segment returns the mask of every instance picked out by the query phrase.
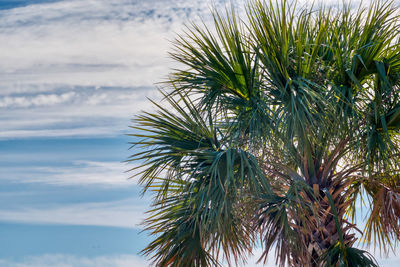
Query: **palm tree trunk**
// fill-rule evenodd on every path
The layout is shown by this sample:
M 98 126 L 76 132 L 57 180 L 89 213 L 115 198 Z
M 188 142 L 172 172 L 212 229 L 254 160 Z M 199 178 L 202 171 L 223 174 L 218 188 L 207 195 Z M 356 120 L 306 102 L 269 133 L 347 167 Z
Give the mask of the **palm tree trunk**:
M 344 217 L 346 210 L 351 202 L 348 198 L 350 192 L 346 183 L 339 179 L 327 181 L 327 185 L 324 189 L 318 184 L 313 184 L 312 187 L 314 192 L 314 196 L 308 199 L 317 212 L 316 214 L 309 214 L 309 218 L 311 231 L 303 236 L 309 256 L 303 264 L 303 266 L 309 266 L 316 267 L 321 266 L 321 256 L 331 247 L 341 241 L 340 234 L 343 238 L 343 242 L 346 247 L 351 247 L 356 240 L 354 230 L 358 230 L 355 225 L 348 222 Z M 335 209 L 333 209 L 329 199 L 330 194 Z

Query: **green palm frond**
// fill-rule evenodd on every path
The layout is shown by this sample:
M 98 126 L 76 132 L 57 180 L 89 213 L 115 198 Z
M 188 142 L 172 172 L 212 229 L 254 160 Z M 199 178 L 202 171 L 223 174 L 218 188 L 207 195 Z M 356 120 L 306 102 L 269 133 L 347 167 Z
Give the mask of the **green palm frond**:
M 232 8 L 231 14 L 224 17 L 217 13 L 213 14 L 215 29 L 212 30 L 203 25 L 203 29 L 196 25 L 187 28 L 187 32 L 175 41 L 175 51 L 171 53 L 172 58 L 187 67 L 187 70 L 178 70 L 172 74 L 172 82 L 180 85 L 175 91 L 185 90 L 185 93 L 190 92 L 203 94 L 203 103 L 211 104 L 220 96 L 225 94 L 233 96 L 237 98 L 246 100 L 259 94 L 260 87 L 258 61 L 249 43 L 249 37 L 245 35 L 244 31 L 235 14 Z
M 170 186 L 170 195 L 161 202 L 156 204 L 154 210 L 149 211 L 152 215 L 146 220 L 147 230 L 152 232 L 152 234 L 158 235 L 156 239 L 149 244 L 142 252 L 146 255 L 152 255 L 154 262 L 161 266 L 219 266 L 218 263 L 208 251 L 200 232 L 200 227 L 197 225 L 196 218 L 193 214 L 196 208 L 194 201 L 189 192 L 183 193 L 179 191 L 188 186 L 183 182 Z M 181 194 L 177 195 L 178 191 Z
M 325 124 L 329 124 L 335 117 L 328 118 L 324 116 L 336 113 L 331 103 L 333 98 L 323 73 L 327 71 L 324 63 L 321 59 L 328 51 L 326 43 L 330 15 L 330 11 L 322 10 L 315 15 L 311 9 L 303 9 L 300 13 L 286 1 L 282 1 L 280 5 L 271 2 L 267 4 L 257 0 L 254 5 L 248 6 L 248 14 L 254 47 L 260 59 L 266 96 L 264 101 L 272 108 L 272 125 L 275 131 L 279 131 L 285 140 L 295 139 L 299 142 L 303 141 L 305 135 L 316 139 L 319 127 Z M 306 147 L 306 143 L 300 144 Z
M 330 267 L 348 267 L 352 266 L 357 267 L 378 267 L 376 260 L 371 254 L 365 251 L 356 248 L 348 247 L 342 247 L 340 243 L 338 243 L 332 247 L 328 250 L 326 252 L 321 258 L 321 266 Z
M 254 237 L 250 229 L 249 217 L 245 216 L 253 204 L 245 198 L 250 198 L 250 193 L 270 191 L 268 183 L 254 156 L 237 147 L 229 147 L 215 125 L 209 125 L 207 118 L 210 114 L 200 112 L 189 99 L 180 98 L 176 100 L 170 96 L 165 96 L 169 103 L 169 107 L 158 106 L 160 112 L 138 116 L 138 125 L 134 128 L 141 130 L 141 134 L 132 134 L 136 137 L 143 139 L 134 144 L 146 150 L 133 155 L 131 160 L 142 160 L 142 177 L 141 182 L 146 184 L 145 188 L 149 188 L 157 192 L 158 196 L 154 204 L 154 214 L 146 223 L 148 230 L 152 230 L 154 234 L 163 233 L 143 251 L 148 254 L 156 251 L 155 262 L 166 262 L 173 261 L 174 257 L 179 257 L 186 246 L 198 246 L 204 250 L 199 265 L 215 261 L 214 256 L 218 256 L 220 249 L 224 252 L 225 258 L 229 259 L 232 255 L 235 261 L 241 260 L 243 253 L 250 252 Z M 196 257 L 194 252 L 184 257 Z M 159 177 L 165 171 L 165 178 Z M 173 241 L 170 237 L 177 237 Z M 182 261 L 188 262 L 188 258 Z

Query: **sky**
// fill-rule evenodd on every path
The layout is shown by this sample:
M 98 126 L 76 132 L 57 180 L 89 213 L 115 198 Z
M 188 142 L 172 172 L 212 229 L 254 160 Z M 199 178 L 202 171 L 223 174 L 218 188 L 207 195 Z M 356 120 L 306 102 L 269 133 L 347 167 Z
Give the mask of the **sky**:
M 184 24 L 202 18 L 208 22 L 211 3 L 221 8 L 226 1 L 178 0 L 13 0 L 0 2 L 0 266 L 11 267 L 106 267 L 148 266 L 150 261 L 139 253 L 151 240 L 140 224 L 151 201 L 151 195 L 141 195 L 141 188 L 137 183 L 137 178 L 129 178 L 135 174 L 127 171 L 135 165 L 123 163 L 134 150 L 128 150 L 133 138 L 127 135 L 133 132 L 131 119 L 142 110 L 152 110 L 147 97 L 158 101 L 157 82 L 163 81 L 174 64 L 167 56 L 172 46 L 170 41 L 184 29 Z M 383 266 L 400 266 L 400 258 L 392 255 L 389 259 L 379 259 Z M 261 251 L 257 249 L 246 266 L 262 266 L 254 264 Z M 275 266 L 273 257 L 266 266 Z

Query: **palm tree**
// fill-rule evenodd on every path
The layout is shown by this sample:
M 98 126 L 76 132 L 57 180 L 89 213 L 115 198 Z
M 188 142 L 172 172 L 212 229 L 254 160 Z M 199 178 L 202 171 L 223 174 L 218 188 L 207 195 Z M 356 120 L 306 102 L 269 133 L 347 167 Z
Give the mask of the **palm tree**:
M 157 111 L 140 113 L 135 119 L 134 144 L 138 150 L 129 160 L 138 163 L 144 191 L 154 190 L 154 201 L 145 225 L 155 238 L 142 252 L 151 256 L 157 266 L 219 266 L 222 258 L 231 263 L 243 263 L 255 247 L 262 247 L 263 251 L 260 261 L 265 262 L 274 249 L 278 266 L 378 266 L 372 255 L 355 247 L 357 239 L 368 245 L 377 245 L 384 253 L 394 248 L 400 237 L 400 133 L 400 66 L 399 15 L 392 2 L 375 1 L 367 8 L 352 8 L 348 3 L 332 8 L 296 7 L 296 3 L 251 1 L 246 7 L 246 19 L 239 19 L 232 7 L 223 14 L 213 12 L 214 28 L 193 24 L 177 39 L 171 57 L 180 63 L 180 68 L 172 71 L 163 91 L 163 103 L 154 103 Z M 357 228 L 358 205 L 371 208 L 364 227 Z

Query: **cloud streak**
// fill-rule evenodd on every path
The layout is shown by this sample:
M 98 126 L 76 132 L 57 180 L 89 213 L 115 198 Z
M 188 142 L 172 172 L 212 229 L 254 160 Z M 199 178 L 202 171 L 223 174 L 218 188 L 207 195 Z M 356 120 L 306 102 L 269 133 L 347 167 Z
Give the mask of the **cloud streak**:
M 184 22 L 191 18 L 207 14 L 209 2 L 197 1 L 162 1 L 158 0 L 146 1 L 102 1 L 98 0 L 88 1 L 69 1 L 35 5 L 2 11 L 0 33 L 0 38 L 8 41 L 0 43 L 0 48 L 8 53 L 1 55 L 0 68 L 0 87 L 12 84 L 59 84 L 97 86 L 151 86 L 165 75 L 170 65 L 167 55 L 170 45 L 167 39 L 171 39 L 174 31 L 180 31 Z
M 137 178 L 128 179 L 136 174 L 139 171 L 126 173 L 128 172 L 125 171 L 136 166 L 134 164 L 126 165 L 120 162 L 108 162 L 86 161 L 77 161 L 68 166 L 53 166 L 49 167 L 31 166 L 19 166 L 17 170 L 15 167 L 2 167 L 2 172 L 0 176 L 0 181 L 11 181 L 14 183 L 40 183 L 59 186 L 67 186 L 72 185 L 79 186 L 94 185 L 110 187 L 128 187 L 128 186 L 137 184 Z
M 128 130 L 128 125 L 131 125 L 130 119 L 139 111 L 145 109 L 150 109 L 151 105 L 148 101 L 143 101 L 147 96 L 157 100 L 160 97 L 157 91 L 149 87 L 144 88 L 96 87 L 74 87 L 72 88 L 64 88 L 54 89 L 58 91 L 51 93 L 41 92 L 36 94 L 32 93 L 28 94 L 12 94 L 5 96 L 0 96 L 0 122 L 2 122 L 2 130 L 0 133 L 0 139 L 32 137 L 89 136 L 112 136 L 119 135 Z
M 149 266 L 149 262 L 143 258 L 136 255 L 125 255 L 127 254 L 119 255 L 111 255 L 96 257 L 80 257 L 72 255 L 58 254 L 45 254 L 47 255 L 32 256 L 19 261 L 9 260 L 4 260 L 0 259 L 0 265 L 4 267 L 72 267 L 109 267 L 111 266 L 116 267 Z
M 8 96 L 0 98 L 0 108 L 28 107 L 35 106 L 48 106 L 60 104 L 64 103 L 69 101 L 76 95 L 75 92 L 68 92 L 59 95 L 55 94 L 39 94 L 32 97 L 23 96 L 13 97 Z
M 117 201 L 103 202 L 93 202 L 76 204 L 58 205 L 54 206 L 48 205 L 38 208 L 22 208 L 12 210 L 0 209 L 0 220 L 3 221 L 25 223 L 76 225 L 108 226 L 112 227 L 133 228 L 141 229 L 140 224 L 145 217 L 144 214 L 147 207 L 144 202 L 137 198 L 131 198 Z

